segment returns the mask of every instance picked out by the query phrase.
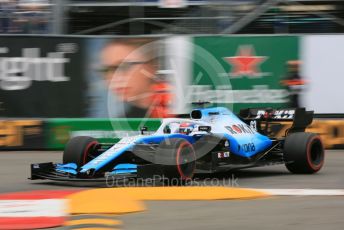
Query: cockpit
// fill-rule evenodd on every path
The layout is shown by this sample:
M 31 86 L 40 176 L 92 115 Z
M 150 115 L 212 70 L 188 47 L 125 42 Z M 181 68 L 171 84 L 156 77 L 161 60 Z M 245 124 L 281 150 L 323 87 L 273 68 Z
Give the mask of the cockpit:
M 198 125 L 191 122 L 174 121 L 176 122 L 171 122 L 165 125 L 165 126 L 163 129 L 163 133 L 166 134 L 180 133 L 181 134 L 188 135 L 194 131 L 197 130 Z
M 192 135 L 210 131 L 210 124 L 206 122 L 202 121 L 194 121 L 189 119 L 175 118 L 165 118 L 167 119 L 163 119 L 163 122 L 157 131 L 156 134 L 160 135 L 165 134 L 177 134 Z M 203 128 L 207 128 L 206 130 Z

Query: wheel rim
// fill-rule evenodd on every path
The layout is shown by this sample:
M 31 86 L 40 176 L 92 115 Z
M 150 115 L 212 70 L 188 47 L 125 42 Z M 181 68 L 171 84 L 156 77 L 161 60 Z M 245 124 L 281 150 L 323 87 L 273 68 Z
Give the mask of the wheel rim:
M 313 169 L 314 170 L 318 170 L 322 167 L 324 160 L 324 152 L 321 140 L 317 137 L 316 137 L 311 140 L 309 145 L 308 148 L 308 152 L 307 157 L 309 164 Z
M 83 153 L 83 165 L 84 165 L 95 158 L 96 156 L 93 154 L 96 149 L 98 148 L 99 144 L 97 141 L 93 141 L 89 143 L 86 147 Z
M 194 173 L 195 165 L 195 153 L 193 148 L 191 144 L 187 142 L 183 142 L 179 147 L 177 153 L 177 169 L 179 174 L 181 178 L 182 179 L 186 180 L 191 179 Z

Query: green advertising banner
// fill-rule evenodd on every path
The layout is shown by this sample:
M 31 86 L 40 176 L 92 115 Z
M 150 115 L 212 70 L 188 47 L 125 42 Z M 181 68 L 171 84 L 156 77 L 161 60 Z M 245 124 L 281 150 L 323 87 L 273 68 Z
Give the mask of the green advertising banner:
M 275 108 L 288 106 L 290 96 L 288 92 L 281 84 L 281 80 L 288 74 L 287 65 L 288 61 L 299 60 L 299 38 L 296 36 L 204 36 L 193 38 L 194 47 L 193 50 L 193 68 L 192 66 L 193 77 L 191 83 L 191 89 L 193 97 L 188 101 L 195 100 L 205 100 L 213 102 L 218 105 L 225 106 L 231 108 L 237 113 L 241 108 L 254 107 L 271 107 Z
M 140 135 L 140 128 L 144 126 L 148 128 L 147 134 L 156 130 L 157 130 L 161 123 L 161 119 L 145 119 L 147 120 L 139 119 L 120 119 L 122 118 L 114 119 L 90 119 L 83 118 L 79 119 L 50 119 L 46 121 L 46 127 L 48 135 L 46 149 L 63 149 L 65 144 L 71 137 L 78 136 L 90 136 L 96 138 L 103 143 L 113 143 L 117 142 L 121 138 L 127 136 Z

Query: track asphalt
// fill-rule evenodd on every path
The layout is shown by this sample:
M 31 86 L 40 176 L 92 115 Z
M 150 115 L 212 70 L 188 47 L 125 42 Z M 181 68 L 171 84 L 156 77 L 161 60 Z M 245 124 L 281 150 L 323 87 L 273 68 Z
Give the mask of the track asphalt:
M 341 229 L 344 225 L 344 196 L 274 196 L 267 198 L 252 200 L 210 201 L 145 201 L 148 211 L 119 216 L 125 229 L 191 229 L 273 229 L 310 229 L 314 230 L 321 229 Z M 202 186 L 206 185 L 229 186 L 248 188 L 273 189 L 344 189 L 344 150 L 328 150 L 326 154 L 326 159 L 324 167 L 317 175 L 294 175 L 289 173 L 283 165 L 260 168 L 249 169 L 223 174 L 198 176 L 197 185 Z M 62 156 L 61 152 L 35 151 L 10 152 L 0 152 L 0 193 L 35 190 L 51 190 L 102 187 L 106 187 L 104 183 L 96 184 L 65 184 L 42 181 L 28 181 L 30 163 L 47 162 L 51 161 L 56 162 L 61 161 Z

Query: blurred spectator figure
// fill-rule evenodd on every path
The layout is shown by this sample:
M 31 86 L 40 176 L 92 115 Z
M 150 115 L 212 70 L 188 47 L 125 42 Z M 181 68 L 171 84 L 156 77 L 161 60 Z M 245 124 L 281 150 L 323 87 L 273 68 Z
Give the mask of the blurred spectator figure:
M 118 99 L 124 103 L 126 110 L 122 117 L 166 117 L 169 113 L 169 107 L 171 99 L 170 88 L 170 84 L 157 75 L 158 67 L 158 61 L 155 54 L 156 47 L 153 39 L 119 39 L 113 40 L 106 44 L 101 53 L 101 60 L 102 66 L 101 70 L 103 73 L 107 84 L 112 92 Z
M 51 7 L 50 0 L 18 0 L 18 7 L 19 11 L 17 12 L 18 16 L 18 21 L 20 22 L 23 33 L 34 33 L 38 34 L 43 33 L 49 33 L 49 28 L 51 12 Z
M 16 15 L 15 17 L 17 1 L 15 0 L 0 0 L 0 32 L 5 33 L 12 33 L 19 32 L 16 30 L 15 21 Z
M 287 89 L 289 93 L 289 107 L 295 108 L 300 107 L 299 96 L 302 91 L 304 88 L 306 82 L 304 81 L 300 75 L 299 71 L 300 69 L 301 61 L 297 60 L 291 60 L 287 62 L 287 74 L 283 80 L 281 82 L 282 85 L 287 88 Z

